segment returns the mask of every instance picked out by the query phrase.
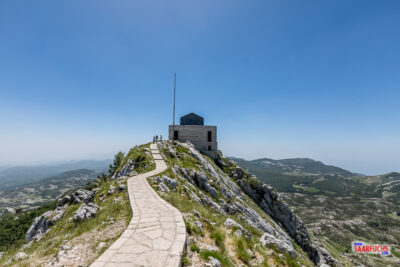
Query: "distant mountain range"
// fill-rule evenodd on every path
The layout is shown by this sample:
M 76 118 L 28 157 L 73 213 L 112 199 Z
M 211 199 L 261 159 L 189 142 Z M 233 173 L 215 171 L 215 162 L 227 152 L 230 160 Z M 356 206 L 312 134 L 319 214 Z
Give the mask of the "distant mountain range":
M 364 197 L 377 197 L 386 199 L 396 203 L 400 203 L 400 173 L 393 172 L 388 174 L 373 176 L 366 176 L 354 173 L 338 167 L 327 165 L 321 162 L 306 158 L 300 158 L 276 160 L 265 158 L 253 160 L 248 160 L 231 157 L 231 159 L 250 172 L 255 175 L 262 181 L 273 186 L 279 191 L 293 193 L 295 192 L 313 195 L 339 196 Z
M 259 168 L 265 171 L 273 172 L 286 173 L 310 174 L 319 175 L 336 175 L 345 177 L 355 175 L 351 172 L 338 167 L 327 165 L 319 161 L 307 158 L 296 158 L 288 159 L 276 160 L 265 158 L 248 161 L 243 159 L 237 158 L 232 157 L 231 159 L 241 164 L 245 167 L 248 166 L 252 168 Z
M 21 166 L 9 167 L 4 169 L 0 169 L 0 190 L 10 188 L 32 182 L 41 180 L 41 179 L 60 174 L 60 173 L 68 171 L 82 169 L 86 169 L 96 171 L 100 171 L 108 169 L 108 165 L 113 161 L 111 160 L 82 160 L 78 161 L 74 161 L 66 162 L 55 164 L 47 164 L 31 166 Z

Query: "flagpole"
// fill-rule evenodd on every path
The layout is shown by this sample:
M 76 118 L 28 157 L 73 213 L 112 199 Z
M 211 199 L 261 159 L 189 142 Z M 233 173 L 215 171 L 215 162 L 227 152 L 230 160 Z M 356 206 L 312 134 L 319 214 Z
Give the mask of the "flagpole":
M 174 93 L 173 108 L 173 131 L 172 136 L 173 134 L 173 141 L 175 138 L 175 129 L 174 131 L 175 125 L 175 112 L 176 96 L 176 71 L 174 74 Z

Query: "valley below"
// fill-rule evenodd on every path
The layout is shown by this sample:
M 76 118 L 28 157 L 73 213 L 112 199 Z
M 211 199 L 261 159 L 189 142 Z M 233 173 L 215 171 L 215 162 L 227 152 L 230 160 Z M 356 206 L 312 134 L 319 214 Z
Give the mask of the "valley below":
M 95 171 L 84 169 L 79 170 L 69 171 L 56 176 L 37 181 L 30 183 L 9 188 L 0 191 L 0 213 L 14 213 L 17 211 L 35 208 L 54 200 L 72 190 L 85 185 L 91 181 L 93 181 L 99 173 Z
M 0 171 L 0 215 L 9 213 L 14 214 L 22 211 L 36 208 L 48 203 L 77 188 L 84 186 L 95 179 L 100 173 L 106 169 L 108 161 L 77 161 L 72 163 L 47 166 L 21 167 L 13 167 Z
M 324 196 L 315 196 L 297 193 L 280 193 L 283 198 L 295 211 L 302 220 L 312 235 L 317 236 L 329 247 L 333 248 L 356 265 L 377 266 L 400 266 L 400 259 L 396 257 L 400 251 L 400 218 L 397 212 L 398 206 L 392 202 L 379 198 L 334 197 Z M 351 249 L 351 242 L 359 240 L 372 243 L 387 244 L 392 245 L 392 254 L 396 254 L 395 257 L 383 257 L 372 255 L 355 255 Z
M 356 174 L 334 166 L 329 166 L 317 161 L 309 159 L 292 159 L 280 160 L 262 159 L 250 161 L 236 158 L 231 158 L 263 182 L 272 186 L 277 189 L 282 197 L 303 221 L 311 235 L 318 237 L 328 248 L 332 248 L 330 252 L 334 255 L 338 253 L 349 261 L 358 266 L 400 266 L 400 174 L 395 172 L 382 175 L 370 176 Z M 363 255 L 352 253 L 351 245 L 352 241 L 362 241 L 377 244 L 387 244 L 391 246 L 391 256 L 387 257 L 364 254 Z

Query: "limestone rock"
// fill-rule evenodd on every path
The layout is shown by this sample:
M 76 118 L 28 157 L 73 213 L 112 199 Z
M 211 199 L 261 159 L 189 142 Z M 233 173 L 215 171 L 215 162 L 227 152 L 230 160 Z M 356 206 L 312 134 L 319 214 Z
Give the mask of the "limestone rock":
M 243 234 L 249 239 L 250 238 L 250 234 L 242 225 L 238 223 L 234 220 L 230 218 L 227 218 L 224 223 L 225 226 L 229 227 L 233 227 L 238 228 L 239 231 Z
M 213 267 L 221 267 L 221 264 L 219 260 L 211 256 L 208 257 L 209 261 L 206 265 L 206 266 Z
M 122 184 L 120 184 L 120 186 L 119 184 L 117 188 L 118 192 L 120 192 L 126 189 L 128 187 L 126 185 Z
M 239 230 L 241 229 L 237 230 L 232 234 L 237 237 L 242 236 L 242 234 L 243 234 L 241 230 Z
M 242 178 L 244 173 L 242 169 L 240 167 L 236 167 L 234 171 L 233 169 L 232 176 L 235 180 L 240 179 Z
M 176 152 L 175 151 L 169 142 L 162 142 L 158 143 L 158 146 L 160 150 L 165 150 L 168 155 L 173 158 L 177 157 L 176 156 Z
M 107 243 L 105 242 L 101 242 L 97 245 L 96 250 L 96 251 L 100 251 L 102 248 L 106 247 Z
M 241 225 L 232 219 L 231 218 L 227 218 L 224 223 L 225 226 L 232 227 L 236 227 L 240 229 L 243 229 L 242 225 Z
M 119 172 L 114 173 L 114 175 L 109 179 L 113 180 L 118 178 L 122 176 L 128 176 L 130 172 L 132 172 L 135 168 L 136 167 L 134 161 L 133 163 L 132 159 L 128 159 L 127 163 L 123 166 Z
M 93 200 L 94 196 L 95 196 L 95 192 L 93 192 L 88 190 L 82 189 L 78 189 L 78 190 L 74 192 L 72 196 L 73 202 L 75 204 L 83 202 L 87 203 Z
M 218 193 L 216 189 L 212 186 L 210 185 L 209 180 L 205 174 L 197 171 L 195 171 L 192 177 L 195 184 L 201 189 L 203 189 L 207 191 L 213 198 L 217 198 L 218 197 Z
M 71 203 L 72 199 L 71 196 L 67 195 L 63 197 L 59 199 L 58 198 L 57 206 L 60 207 L 65 205 L 66 204 Z
M 115 190 L 115 187 L 112 185 L 110 185 L 109 189 L 107 193 L 107 194 L 112 195 L 110 194 L 114 194 Z
M 65 211 L 65 208 L 63 207 L 57 207 L 55 210 L 51 211 L 49 211 L 43 214 L 48 221 L 49 223 L 49 225 L 53 225 L 53 224 L 61 219 Z
M 22 260 L 28 258 L 28 255 L 24 252 L 18 252 L 14 257 L 15 260 Z
M 168 192 L 171 190 L 162 182 L 160 182 L 158 186 L 158 190 L 162 192 Z
M 263 246 L 270 246 L 272 245 L 276 247 L 280 252 L 285 253 L 289 253 L 293 258 L 293 256 L 297 256 L 297 253 L 291 243 L 290 244 L 282 240 L 278 239 L 272 235 L 268 233 L 265 233 L 261 236 L 260 241 Z
M 209 206 L 213 209 L 217 211 L 218 213 L 222 214 L 226 214 L 226 213 L 221 207 L 218 203 L 215 202 L 210 198 L 201 192 L 199 192 L 201 195 L 201 201 L 208 206 Z
M 73 217 L 74 222 L 78 222 L 81 221 L 94 217 L 97 212 L 97 211 L 99 208 L 99 206 L 93 203 L 83 203 L 74 214 Z
M 204 248 L 209 251 L 214 252 L 218 251 L 218 248 L 214 246 L 210 245 L 208 245 Z
M 161 176 L 163 177 L 158 176 L 157 178 L 156 176 L 156 180 L 158 183 L 162 182 L 167 184 L 174 190 L 176 190 L 177 184 L 177 183 L 176 179 L 171 179 L 170 177 L 166 176 Z
M 202 230 L 203 230 L 203 224 L 198 220 L 196 220 L 194 224 Z
M 49 225 L 45 215 L 46 214 L 42 214 L 42 215 L 35 218 L 32 224 L 28 230 L 25 236 L 26 243 L 27 242 L 29 242 L 35 239 L 40 239 L 42 235 L 43 235 L 46 233 L 48 226 Z
M 230 200 L 233 198 L 232 194 L 229 192 L 228 191 L 223 185 L 220 190 L 221 194 L 226 198 Z
M 194 192 L 190 191 L 189 194 L 190 198 L 196 202 L 196 203 L 201 204 L 201 200 Z
M 128 160 L 125 165 L 121 168 L 121 170 L 113 174 L 113 176 L 109 179 L 112 180 L 119 179 L 123 177 L 128 177 L 132 176 L 137 175 L 137 172 L 134 170 L 139 166 L 140 162 L 144 159 L 144 157 L 140 157 L 134 161 L 131 160 L 133 159 L 128 159 Z M 146 152 L 146 155 L 149 155 L 149 152 Z
M 119 203 L 123 200 L 122 199 L 121 197 L 118 197 L 114 199 L 113 202 L 114 203 Z
M 270 186 L 260 182 L 255 184 L 249 184 L 244 176 L 240 178 L 242 171 L 237 167 L 232 175 L 233 177 L 236 173 L 237 183 L 247 195 L 255 201 L 263 211 L 270 215 L 274 220 L 282 225 L 289 234 L 302 248 L 308 255 L 311 260 L 316 264 L 321 264 L 327 262 L 336 262 L 328 253 L 324 253 L 317 247 L 312 244 L 311 239 L 301 219 L 292 211 L 288 205 L 281 200 L 278 193 Z M 275 235 L 270 231 L 265 231 L 270 234 Z M 278 239 L 283 240 L 280 236 Z M 282 233 L 281 236 L 286 234 Z
M 216 189 L 210 185 L 208 184 L 206 184 L 205 187 L 206 191 L 210 193 L 210 194 L 213 198 L 217 198 L 218 197 L 218 193 Z

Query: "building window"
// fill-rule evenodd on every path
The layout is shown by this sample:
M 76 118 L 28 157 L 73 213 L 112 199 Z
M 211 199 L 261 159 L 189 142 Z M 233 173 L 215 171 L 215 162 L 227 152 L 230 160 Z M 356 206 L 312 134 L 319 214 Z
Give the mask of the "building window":
M 208 151 L 211 151 L 211 146 L 208 146 Z
M 178 133 L 178 132 L 176 129 L 174 132 L 174 140 L 178 140 L 178 136 L 179 138 Z
M 210 131 L 208 131 L 208 142 L 212 142 L 212 132 Z

